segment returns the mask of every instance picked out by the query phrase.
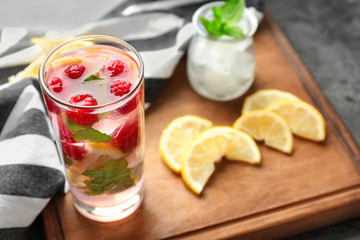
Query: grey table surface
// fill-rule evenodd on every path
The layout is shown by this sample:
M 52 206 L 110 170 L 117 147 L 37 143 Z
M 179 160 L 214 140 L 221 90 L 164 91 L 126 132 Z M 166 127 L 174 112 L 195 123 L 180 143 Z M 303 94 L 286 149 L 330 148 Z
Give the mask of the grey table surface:
M 356 141 L 360 146 L 360 46 L 360 0 L 266 0 L 265 5 L 267 10 L 282 30 L 308 69 L 353 136 Z M 312 239 L 317 240 L 334 239 L 342 239 L 347 240 L 360 239 L 360 217 L 330 226 L 286 238 L 288 240 L 295 240 Z M 44 239 L 41 218 L 39 216 L 27 231 L 22 239 L 35 239 L 39 240 Z M 0 76 L 7 76 L 18 71 L 23 67 L 15 67 L 0 71 Z M 178 14 L 188 13 L 189 11 L 180 8 Z

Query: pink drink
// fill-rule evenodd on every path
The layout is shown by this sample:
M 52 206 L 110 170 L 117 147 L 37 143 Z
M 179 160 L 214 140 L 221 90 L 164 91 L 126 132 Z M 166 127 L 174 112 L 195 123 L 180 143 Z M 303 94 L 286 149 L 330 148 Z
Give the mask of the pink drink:
M 143 173 L 144 133 L 144 91 L 142 62 L 137 52 L 127 44 L 118 40 L 107 37 L 84 37 L 59 47 L 50 54 L 41 69 L 40 79 L 50 118 L 63 154 L 68 179 L 76 208 L 84 215 L 89 218 L 103 222 L 118 220 L 127 216 L 137 209 L 143 198 Z M 66 51 L 62 48 L 71 49 L 74 44 L 83 48 Z M 104 41 L 111 44 L 103 44 Z

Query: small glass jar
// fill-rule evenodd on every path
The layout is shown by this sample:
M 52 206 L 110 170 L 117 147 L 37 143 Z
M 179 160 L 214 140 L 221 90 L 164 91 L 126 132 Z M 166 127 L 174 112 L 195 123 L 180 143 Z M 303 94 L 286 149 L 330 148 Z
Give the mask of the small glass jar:
M 199 17 L 204 17 L 208 19 L 213 19 L 212 7 L 221 6 L 225 2 L 211 2 L 199 8 L 193 15 L 192 21 L 196 28 L 197 32 L 193 37 L 190 44 L 187 57 L 187 73 L 190 84 L 195 91 L 202 96 L 209 99 L 219 101 L 227 101 L 235 99 L 243 95 L 250 87 L 254 81 L 255 73 L 255 51 L 252 37 L 256 30 L 259 22 L 250 10 L 244 8 L 243 16 L 237 25 L 242 28 L 244 35 L 244 39 L 236 39 L 231 37 L 225 36 L 218 38 L 210 36 L 201 22 Z

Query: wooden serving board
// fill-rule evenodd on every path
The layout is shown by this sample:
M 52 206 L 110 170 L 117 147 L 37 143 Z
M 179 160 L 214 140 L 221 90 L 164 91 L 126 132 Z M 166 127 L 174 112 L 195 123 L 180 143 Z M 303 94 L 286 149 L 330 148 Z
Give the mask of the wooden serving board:
M 76 211 L 72 204 L 72 198 L 70 194 L 58 196 L 51 201 L 43 213 L 46 235 L 48 239 L 160 239 L 166 238 L 187 239 L 222 239 L 226 238 L 257 239 L 279 238 L 330 224 L 360 215 L 360 199 L 359 148 L 327 100 L 322 92 L 276 25 L 267 15 L 255 35 L 255 44 L 257 56 L 255 81 L 248 95 L 259 89 L 273 88 L 291 92 L 318 108 L 324 116 L 327 124 L 327 137 L 325 143 L 317 143 L 295 137 L 293 155 L 286 155 L 266 147 L 262 143 L 258 143 L 262 157 L 262 164 L 258 166 L 237 162 L 230 162 L 225 159 L 219 164 L 200 197 L 192 193 L 183 183 L 181 177 L 170 171 L 162 161 L 158 149 L 159 139 L 162 131 L 174 118 L 188 114 L 197 115 L 213 121 L 215 125 L 231 125 L 240 116 L 242 104 L 246 96 L 230 102 L 216 102 L 204 99 L 195 93 L 189 86 L 186 74 L 186 56 L 181 60 L 173 76 L 168 82 L 161 94 L 146 112 L 145 188 L 145 199 L 140 209 L 126 219 L 112 223 L 99 223 L 86 219 Z

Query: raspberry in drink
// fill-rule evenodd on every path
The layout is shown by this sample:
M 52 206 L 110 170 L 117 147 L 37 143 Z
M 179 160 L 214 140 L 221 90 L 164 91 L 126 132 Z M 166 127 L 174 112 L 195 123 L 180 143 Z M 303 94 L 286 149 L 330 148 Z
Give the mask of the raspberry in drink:
M 144 132 L 144 93 L 143 66 L 140 56 L 131 46 L 119 40 L 103 36 L 99 37 L 91 36 L 76 39 L 58 47 L 52 51 L 43 64 L 40 71 L 40 80 L 52 125 L 61 149 L 66 168 L 67 177 L 76 208 L 84 215 L 92 219 L 105 222 L 122 219 L 137 209 L 143 199 L 143 176 Z M 71 46 L 81 47 L 75 49 Z

